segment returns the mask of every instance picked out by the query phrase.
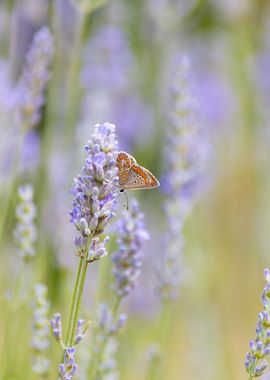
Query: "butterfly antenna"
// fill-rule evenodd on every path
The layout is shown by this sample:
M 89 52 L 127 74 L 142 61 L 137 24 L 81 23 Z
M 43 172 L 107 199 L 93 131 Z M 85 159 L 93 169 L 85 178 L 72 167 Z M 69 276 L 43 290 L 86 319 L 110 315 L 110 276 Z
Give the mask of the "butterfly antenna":
M 125 190 L 124 194 L 125 192 L 126 200 L 126 207 L 128 211 L 129 209 L 129 201 L 127 192 Z

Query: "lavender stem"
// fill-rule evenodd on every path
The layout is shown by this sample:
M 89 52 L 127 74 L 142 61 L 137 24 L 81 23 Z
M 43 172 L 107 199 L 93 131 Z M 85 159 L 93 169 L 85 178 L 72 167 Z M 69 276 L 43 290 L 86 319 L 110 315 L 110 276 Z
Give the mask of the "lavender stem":
M 68 347 L 71 337 L 71 327 L 73 323 L 74 315 L 74 311 L 75 302 L 77 294 L 79 282 L 81 276 L 81 272 L 83 261 L 83 259 L 80 259 L 79 264 L 77 270 L 76 278 L 75 283 L 72 300 L 70 312 L 68 327 L 67 332 L 67 339 L 66 344 Z
M 72 326 L 71 331 L 71 336 L 69 344 L 69 347 L 75 344 L 75 339 L 77 324 L 81 305 L 82 297 L 84 286 L 86 275 L 87 268 L 88 264 L 87 260 L 83 260 L 79 285 L 78 292 L 76 297 L 76 301 L 74 310 L 74 317 Z

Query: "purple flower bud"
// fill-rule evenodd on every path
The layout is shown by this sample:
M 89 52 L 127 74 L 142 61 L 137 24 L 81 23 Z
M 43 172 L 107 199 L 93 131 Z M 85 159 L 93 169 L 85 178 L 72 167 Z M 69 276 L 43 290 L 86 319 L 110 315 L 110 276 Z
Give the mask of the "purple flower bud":
M 59 341 L 62 339 L 62 330 L 61 315 L 58 313 L 56 313 L 53 318 L 49 321 L 51 326 L 53 335 L 56 340 Z
M 264 270 L 264 276 L 267 283 L 269 283 L 270 281 L 270 276 L 269 269 L 267 268 L 265 269 Z

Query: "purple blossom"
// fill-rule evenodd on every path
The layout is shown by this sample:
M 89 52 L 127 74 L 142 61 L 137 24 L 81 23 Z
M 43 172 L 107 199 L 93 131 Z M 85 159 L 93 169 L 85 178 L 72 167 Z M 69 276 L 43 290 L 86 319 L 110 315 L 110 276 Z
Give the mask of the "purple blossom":
M 114 289 L 119 297 L 123 297 L 130 293 L 130 292 L 135 286 L 137 278 L 140 274 L 143 256 L 142 251 L 142 246 L 145 240 L 150 237 L 145 229 L 143 220 L 144 216 L 140 211 L 138 202 L 136 200 L 132 200 L 131 204 L 129 209 L 123 212 L 122 217 L 118 223 L 117 228 L 118 238 L 117 242 L 119 246 L 119 252 L 115 253 L 112 258 L 113 264 L 113 273 L 115 278 Z
M 81 235 L 75 239 L 75 245 L 77 253 L 80 257 L 85 257 L 89 262 L 94 261 L 106 255 L 105 245 L 108 239 L 102 241 L 96 236 L 103 232 L 109 221 L 114 215 L 114 211 L 117 195 L 117 186 L 118 182 L 116 162 L 117 150 L 117 141 L 115 131 L 115 126 L 109 123 L 101 125 L 96 125 L 94 133 L 85 148 L 87 153 L 86 159 L 80 175 L 75 178 L 73 187 L 70 192 L 74 195 L 73 208 L 70 212 L 72 222 Z M 89 247 L 88 245 L 89 235 L 95 236 Z
M 60 379 L 65 380 L 71 380 L 73 376 L 74 376 L 77 369 L 77 365 L 75 361 L 75 354 L 76 352 L 74 347 L 69 347 L 65 349 L 64 358 L 64 362 L 59 365 L 59 369 Z
M 16 89 L 16 99 L 17 97 L 16 108 L 19 113 L 18 117 L 24 128 L 28 129 L 33 127 L 40 121 L 41 115 L 41 108 L 45 101 L 44 96 L 47 83 L 49 79 L 49 67 L 51 63 L 53 54 L 53 38 L 48 28 L 43 26 L 40 30 L 35 33 L 30 49 L 27 54 L 24 69 Z
M 166 170 L 167 175 L 165 181 L 167 184 L 168 198 L 165 204 L 165 210 L 168 226 L 164 244 L 164 254 L 160 256 L 157 266 L 157 283 L 156 290 L 161 299 L 172 299 L 178 296 L 179 287 L 182 279 L 182 253 L 184 244 L 183 227 L 187 217 L 193 208 L 200 189 L 204 160 L 204 146 L 196 120 L 196 110 L 195 103 L 190 90 L 189 79 L 189 64 L 186 57 L 182 57 L 177 65 L 171 88 L 172 100 L 172 110 L 170 120 L 171 127 L 168 134 L 166 153 L 166 160 L 168 163 Z
M 263 375 L 264 372 L 268 364 L 265 357 L 270 354 L 270 277 L 269 270 L 265 268 L 264 273 L 266 285 L 263 291 L 261 299 L 264 309 L 258 316 L 258 320 L 256 328 L 256 338 L 250 342 L 250 352 L 247 353 L 245 361 L 246 372 L 250 375 L 249 379 Z
M 62 338 L 62 329 L 61 314 L 59 313 L 55 313 L 53 318 L 50 321 L 51 331 L 53 335 L 56 340 L 61 342 Z

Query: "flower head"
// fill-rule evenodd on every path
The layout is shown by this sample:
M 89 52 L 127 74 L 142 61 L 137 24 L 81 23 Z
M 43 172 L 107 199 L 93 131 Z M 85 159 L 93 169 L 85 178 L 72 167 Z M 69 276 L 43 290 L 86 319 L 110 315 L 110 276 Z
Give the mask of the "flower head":
M 75 239 L 75 244 L 79 257 L 87 251 L 87 257 L 91 262 L 98 258 L 93 253 L 94 247 L 98 254 L 99 258 L 104 256 L 106 252 L 104 245 L 107 240 L 101 243 L 99 238 L 94 239 L 90 247 L 88 247 L 88 236 L 96 236 L 103 232 L 109 221 L 114 215 L 114 211 L 117 195 L 117 185 L 118 181 L 116 164 L 117 148 L 117 141 L 115 131 L 115 126 L 109 123 L 95 126 L 95 131 L 85 148 L 87 155 L 81 174 L 74 179 L 74 184 L 71 191 L 74 197 L 73 208 L 70 212 L 72 222 L 81 235 Z
M 138 201 L 132 200 L 129 210 L 124 210 L 122 217 L 117 226 L 118 234 L 118 238 L 119 252 L 115 253 L 112 258 L 113 264 L 113 272 L 115 279 L 114 288 L 119 297 L 123 297 L 130 293 L 130 291 L 134 288 L 138 276 L 139 276 L 141 268 L 143 255 L 142 252 L 142 246 L 145 240 L 149 238 L 147 231 L 145 229 L 143 220 L 144 216 L 140 211 Z
M 171 127 L 169 131 L 166 152 L 168 166 L 166 170 L 167 175 L 165 179 L 169 196 L 165 204 L 165 211 L 168 227 L 164 243 L 164 254 L 160 256 L 159 262 L 157 264 L 157 283 L 156 290 L 158 295 L 163 299 L 173 299 L 177 297 L 180 284 L 182 280 L 182 252 L 184 244 L 183 229 L 186 219 L 194 206 L 198 193 L 200 180 L 202 176 L 202 170 L 204 146 L 196 120 L 196 107 L 190 90 L 189 75 L 189 64 L 186 57 L 182 57 L 178 65 L 173 79 L 173 83 L 171 88 L 172 102 L 172 111 L 170 117 L 170 123 Z
M 49 27 L 43 27 L 37 31 L 33 38 L 32 44 L 26 58 L 25 66 L 21 77 L 17 86 L 17 100 L 16 109 L 19 110 L 19 118 L 23 125 L 28 129 L 33 127 L 40 121 L 41 115 L 41 108 L 44 103 L 44 96 L 46 85 L 49 79 L 49 67 L 51 63 L 53 54 L 53 38 L 48 28 Z
M 248 352 L 246 356 L 245 363 L 246 370 L 251 377 L 258 377 L 262 375 L 267 367 L 268 364 L 265 358 L 270 352 L 270 277 L 269 270 L 265 268 L 264 273 L 266 285 L 263 291 L 261 299 L 264 309 L 258 316 L 258 320 L 256 328 L 256 336 L 255 340 L 250 341 L 250 352 Z
M 32 185 L 28 184 L 29 185 L 20 186 L 18 189 L 19 203 L 16 208 L 16 212 L 17 224 L 14 231 L 14 236 L 15 242 L 17 246 L 17 251 L 20 256 L 27 259 L 35 255 L 35 250 L 34 245 L 37 236 L 36 227 L 34 224 L 34 219 L 36 215 L 36 208 L 33 202 L 33 190 Z

